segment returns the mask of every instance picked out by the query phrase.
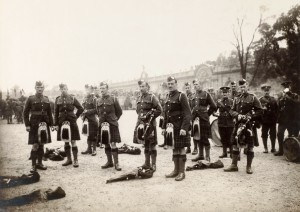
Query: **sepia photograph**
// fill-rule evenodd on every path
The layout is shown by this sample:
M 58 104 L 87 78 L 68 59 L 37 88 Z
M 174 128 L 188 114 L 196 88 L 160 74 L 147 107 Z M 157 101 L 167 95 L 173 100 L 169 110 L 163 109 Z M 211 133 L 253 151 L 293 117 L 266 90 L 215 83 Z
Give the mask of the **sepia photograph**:
M 28 211 L 121 212 L 225 212 L 229 211 L 282 212 L 300 212 L 300 2 L 296 0 L 141 0 L 0 0 L 0 212 Z

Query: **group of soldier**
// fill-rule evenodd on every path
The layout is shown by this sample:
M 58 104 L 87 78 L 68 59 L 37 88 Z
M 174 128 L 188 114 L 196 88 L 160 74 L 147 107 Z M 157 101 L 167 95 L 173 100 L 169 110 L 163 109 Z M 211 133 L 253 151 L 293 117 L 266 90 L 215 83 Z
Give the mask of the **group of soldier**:
M 283 95 L 277 100 L 270 96 L 270 86 L 266 85 L 261 87 L 266 94 L 259 99 L 248 91 L 248 83 L 244 80 L 231 83 L 231 87 L 221 87 L 222 97 L 218 99 L 213 98 L 210 93 L 204 90 L 202 84 L 198 79 L 185 83 L 186 92 L 179 92 L 177 81 L 174 77 L 167 77 L 167 83 L 168 93 L 157 98 L 150 90 L 150 85 L 144 80 L 137 81 L 140 91 L 136 104 L 137 121 L 134 131 L 134 137 L 133 142 L 143 144 L 144 148 L 145 161 L 142 168 L 156 170 L 157 144 L 157 127 L 156 118 L 160 117 L 159 127 L 161 127 L 164 142 L 161 146 L 172 149 L 172 158 L 174 165 L 174 170 L 165 176 L 169 178 L 175 178 L 176 182 L 185 179 L 185 164 L 187 159 L 186 154 L 191 152 L 191 137 L 193 137 L 194 149 L 192 154 L 198 154 L 192 161 L 205 160 L 210 161 L 210 142 L 211 132 L 209 119 L 211 115 L 218 117 L 218 125 L 224 153 L 219 158 L 227 157 L 227 148 L 233 163 L 223 171 L 238 171 L 237 163 L 240 158 L 240 148 L 246 148 L 247 160 L 246 173 L 252 174 L 251 164 L 254 157 L 253 147 L 258 145 L 257 129 L 262 123 L 262 138 L 266 153 L 268 152 L 267 141 L 269 131 L 272 146 L 270 151 L 275 153 L 276 129 L 276 121 L 279 123 L 277 136 L 280 150 L 274 155 L 282 155 L 284 132 L 287 128 L 289 135 L 297 136 L 299 132 L 299 119 L 290 114 L 292 109 L 294 112 L 299 105 L 299 96 L 291 91 L 291 82 L 281 83 L 284 87 Z M 54 106 L 54 120 L 53 118 L 49 98 L 43 95 L 44 83 L 38 80 L 35 85 L 36 94 L 27 99 L 24 110 L 24 122 L 29 135 L 28 144 L 32 145 L 31 156 L 32 164 L 31 173 L 39 169 L 44 170 L 48 169 L 42 162 L 44 151 L 44 144 L 51 143 L 51 135 L 50 130 L 57 130 L 57 141 L 64 141 L 64 147 L 67 158 L 63 166 L 73 165 L 78 168 L 78 149 L 76 141 L 80 139 L 80 132 L 76 120 L 81 117 L 87 132 L 87 149 L 81 153 L 96 156 L 96 147 L 98 143 L 104 144 L 107 162 L 100 168 L 104 169 L 112 167 L 119 171 L 121 170 L 119 162 L 117 145 L 121 140 L 118 121 L 123 114 L 117 97 L 110 94 L 107 82 L 101 82 L 99 86 L 101 92 L 99 96 L 94 94 L 95 87 L 86 85 L 86 95 L 82 104 L 72 95 L 68 93 L 68 88 L 66 84 L 59 84 L 61 95 L 56 98 Z M 193 85 L 194 92 L 190 91 Z M 73 155 L 72 161 L 71 151 Z
M 23 115 L 22 115 L 26 99 L 27 98 L 23 95 L 22 95 L 18 98 L 12 98 L 8 95 L 6 100 L 0 100 L 0 117 L 7 120 L 7 124 L 13 124 L 13 116 L 14 116 L 18 124 L 24 123 L 23 122 Z

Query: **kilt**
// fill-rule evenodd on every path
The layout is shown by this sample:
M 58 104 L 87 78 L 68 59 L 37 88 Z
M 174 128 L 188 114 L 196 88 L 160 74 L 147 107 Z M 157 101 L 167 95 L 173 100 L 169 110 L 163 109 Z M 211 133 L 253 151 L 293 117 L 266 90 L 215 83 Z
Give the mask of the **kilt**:
M 98 127 L 98 122 L 90 121 L 88 121 L 88 127 L 89 131 L 88 134 L 89 132 L 87 139 L 89 141 L 97 141 Z
M 150 131 L 150 135 L 146 137 L 145 142 L 145 147 L 153 147 L 157 145 L 158 144 L 157 139 L 157 131 L 156 127 L 151 126 Z M 137 135 L 137 129 L 138 125 L 137 125 L 134 131 L 133 143 L 137 144 L 141 144 L 138 142 Z
M 80 134 L 78 126 L 76 122 L 77 121 L 73 122 L 75 121 L 69 121 L 70 123 L 71 136 L 71 140 L 80 140 Z M 62 124 L 63 123 L 59 124 L 58 128 L 57 137 L 57 141 L 61 141 L 62 140 L 61 137 L 61 132 Z
M 180 129 L 178 129 L 174 128 L 174 148 L 181 148 L 188 147 L 192 144 L 190 144 L 190 140 L 191 140 L 189 132 L 185 132 L 188 134 L 185 136 L 180 136 Z
M 30 129 L 29 133 L 28 144 L 31 145 L 35 143 L 38 143 L 38 131 L 39 123 L 41 122 L 33 122 L 35 123 L 30 123 Z M 42 144 L 51 143 L 51 134 L 50 129 L 48 123 L 47 125 L 48 137 L 48 141 L 46 143 L 42 143 Z
M 110 123 L 109 127 L 111 139 L 111 142 L 120 143 L 121 141 L 120 133 L 119 131 L 119 127 L 117 126 L 115 126 L 111 124 Z M 103 144 L 108 144 L 105 142 L 106 143 L 102 143 L 101 139 L 101 127 L 100 127 L 99 126 L 98 137 L 98 142 L 99 142 Z M 101 126 L 101 123 L 100 125 Z

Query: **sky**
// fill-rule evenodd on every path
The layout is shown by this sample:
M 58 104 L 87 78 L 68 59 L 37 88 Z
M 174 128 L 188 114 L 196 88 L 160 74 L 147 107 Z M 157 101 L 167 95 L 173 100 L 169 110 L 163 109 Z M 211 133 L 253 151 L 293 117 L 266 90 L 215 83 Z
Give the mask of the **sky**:
M 82 90 L 85 84 L 97 84 L 102 81 L 115 82 L 136 79 L 140 77 L 143 67 L 149 76 L 154 76 L 188 70 L 193 66 L 200 64 L 208 60 L 215 60 L 220 53 L 227 54 L 234 48 L 230 42 L 234 42 L 233 28 L 236 23 L 237 18 L 245 18 L 244 31 L 245 43 L 247 44 L 259 20 L 262 4 L 266 9 L 262 16 L 270 23 L 274 22 L 281 13 L 285 13 L 300 1 L 292 0 L 221 0 L 217 1 L 199 0 L 56 0 L 42 1 L 38 0 L 0 0 L 0 89 L 4 91 L 16 85 L 28 92 L 33 92 L 35 81 L 43 80 L 49 89 L 63 82 L 68 84 L 69 89 Z

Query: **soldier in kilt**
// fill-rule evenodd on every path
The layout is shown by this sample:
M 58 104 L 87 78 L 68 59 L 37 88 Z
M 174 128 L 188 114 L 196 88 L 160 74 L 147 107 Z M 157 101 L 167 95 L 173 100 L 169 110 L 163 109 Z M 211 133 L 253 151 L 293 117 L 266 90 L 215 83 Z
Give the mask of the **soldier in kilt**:
M 82 105 L 84 109 L 84 113 L 83 111 L 82 116 L 83 121 L 88 120 L 88 132 L 87 143 L 88 145 L 86 151 L 80 153 L 85 154 L 90 154 L 93 156 L 97 155 L 96 154 L 97 137 L 98 129 L 98 123 L 97 114 L 96 103 L 97 99 L 95 96 L 94 92 L 94 88 L 93 86 L 85 85 L 86 92 L 87 94 L 84 99 Z
M 143 142 L 145 147 L 144 153 L 145 155 L 145 163 L 141 166 L 144 168 L 151 168 L 156 172 L 156 163 L 157 151 L 156 149 L 157 141 L 156 118 L 161 114 L 162 110 L 161 106 L 157 97 L 153 94 L 149 92 L 150 87 L 148 83 L 141 79 L 138 83 L 140 90 L 140 95 L 137 100 L 137 107 L 136 111 L 138 115 L 137 123 L 135 129 L 137 139 L 135 139 L 138 144 L 139 139 L 142 144 Z M 139 126 L 143 128 L 142 132 L 145 136 L 140 140 L 139 129 L 138 131 Z M 150 157 L 152 163 L 150 166 Z M 145 129 L 148 132 L 144 132 Z
M 122 171 L 119 165 L 118 156 L 118 149 L 115 143 L 120 143 L 121 140 L 118 121 L 122 114 L 122 110 L 120 106 L 119 102 L 117 98 L 109 94 L 108 89 L 108 84 L 105 82 L 100 82 L 100 88 L 101 96 L 97 100 L 97 111 L 99 119 L 99 125 L 100 129 L 99 136 L 101 144 L 105 144 L 105 153 L 107 157 L 107 163 L 100 168 L 104 169 L 109 168 L 115 166 L 116 171 Z M 102 135 L 104 135 L 103 131 L 105 126 L 108 122 L 109 126 L 109 135 L 104 138 Z M 114 159 L 114 164 L 113 162 Z
M 57 97 L 55 102 L 54 109 L 55 107 L 54 119 L 55 127 L 57 131 L 57 141 L 65 141 L 64 148 L 67 156 L 67 160 L 61 166 L 67 166 L 72 164 L 71 153 L 71 149 L 70 142 L 71 142 L 74 161 L 73 167 L 79 167 L 78 160 L 78 148 L 75 140 L 80 140 L 80 136 L 79 129 L 77 124 L 77 120 L 84 110 L 78 100 L 72 95 L 68 94 L 68 88 L 66 84 L 59 84 L 61 95 Z M 64 133 L 61 128 L 67 126 L 65 125 L 69 125 L 69 130 L 68 135 L 64 135 Z M 77 110 L 76 114 L 74 113 L 75 107 Z
M 217 115 L 218 119 L 218 127 L 221 139 L 221 141 L 223 149 L 223 154 L 218 158 L 222 158 L 227 157 L 227 148 L 231 149 L 230 150 L 230 156 L 232 156 L 232 149 L 231 138 L 234 125 L 233 119 L 230 114 L 229 112 L 233 104 L 233 100 L 229 96 L 229 92 L 230 88 L 225 86 L 220 88 L 223 94 L 223 97 L 217 100 L 216 105 L 217 103 L 217 107 L 219 110 L 219 115 Z
M 185 147 L 190 146 L 190 137 L 189 132 L 191 121 L 191 111 L 189 105 L 188 100 L 185 94 L 178 91 L 177 88 L 177 80 L 173 77 L 168 77 L 167 82 L 169 90 L 169 94 L 167 95 L 167 99 L 164 110 L 164 121 L 163 125 L 162 130 L 163 135 L 166 135 L 166 144 L 173 147 L 173 155 L 174 169 L 171 173 L 166 175 L 167 178 L 171 178 L 175 177 L 175 181 L 182 181 L 185 177 L 185 170 L 186 154 Z
M 202 86 L 198 79 L 196 79 L 192 81 L 195 89 L 195 93 L 191 101 L 192 118 L 193 122 L 193 124 L 197 117 L 198 118 L 200 123 L 200 138 L 196 138 L 192 135 L 197 142 L 198 144 L 199 149 L 199 153 L 197 157 L 191 160 L 194 161 L 203 160 L 204 158 L 203 153 L 204 147 L 206 154 L 205 159 L 210 162 L 210 148 L 209 137 L 211 137 L 211 131 L 210 126 L 209 117 L 215 110 L 216 112 L 217 107 L 214 101 L 209 93 L 203 90 Z
M 35 172 L 36 169 L 45 170 L 48 168 L 42 164 L 42 160 L 44 153 L 44 144 L 51 143 L 51 139 L 50 126 L 52 127 L 53 123 L 53 119 L 51 110 L 50 106 L 50 102 L 48 97 L 43 95 L 44 89 L 44 85 L 41 81 L 37 81 L 35 85 L 36 94 L 28 98 L 25 105 L 24 110 L 23 116 L 26 129 L 29 133 L 28 145 L 32 145 L 31 155 L 32 165 L 30 172 Z M 40 129 L 45 128 L 42 130 Z M 38 161 L 38 163 L 35 162 Z
M 254 146 L 258 146 L 258 142 L 256 130 L 256 122 L 261 119 L 262 111 L 262 107 L 260 102 L 254 94 L 248 93 L 248 83 L 244 79 L 239 81 L 239 86 L 241 94 L 235 98 L 232 107 L 230 111 L 231 116 L 236 120 L 233 132 L 233 138 L 232 143 L 233 147 L 232 156 L 232 164 L 227 168 L 223 170 L 226 172 L 231 172 L 238 171 L 237 163 L 239 159 L 240 151 L 241 148 L 246 147 L 247 149 L 247 159 L 246 174 L 252 174 L 253 172 L 251 166 L 254 156 L 254 152 L 253 150 Z M 240 137 L 239 133 L 241 132 L 245 132 Z M 238 136 L 238 138 L 235 137 Z
M 271 86 L 269 85 L 262 85 L 261 88 L 264 92 L 266 94 L 259 99 L 263 108 L 262 123 L 262 134 L 261 136 L 263 141 L 264 149 L 264 153 L 268 153 L 268 147 L 267 142 L 268 138 L 268 134 L 269 132 L 271 143 L 271 151 L 273 154 L 276 150 L 275 151 L 276 133 L 276 125 L 278 113 L 278 107 L 277 100 L 272 96 L 270 96 L 270 92 Z

